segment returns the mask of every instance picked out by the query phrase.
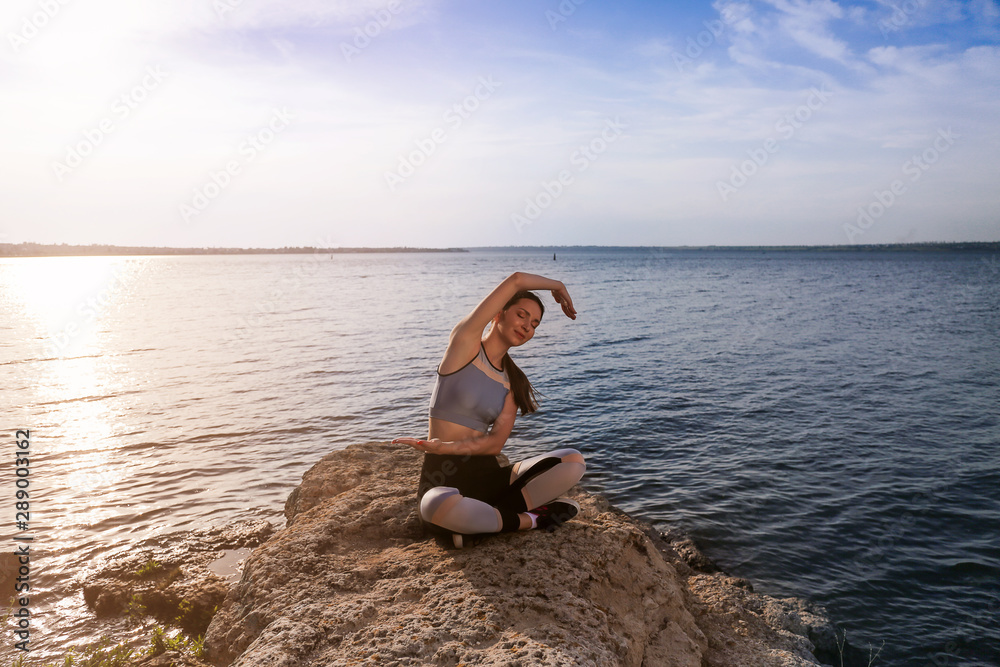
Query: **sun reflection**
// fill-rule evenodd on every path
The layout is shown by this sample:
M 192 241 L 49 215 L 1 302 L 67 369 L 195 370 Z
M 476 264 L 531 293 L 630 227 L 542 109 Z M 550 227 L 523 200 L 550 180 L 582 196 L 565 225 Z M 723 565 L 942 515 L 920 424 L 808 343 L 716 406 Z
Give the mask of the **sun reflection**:
M 105 370 L 99 367 L 101 359 L 93 356 L 73 359 L 52 360 L 45 365 L 49 374 L 39 377 L 38 395 L 42 407 L 47 408 L 50 415 L 57 416 L 60 430 L 74 440 L 67 449 L 84 451 L 112 449 L 113 428 L 109 421 L 108 407 L 117 404 L 113 396 L 118 393 L 117 385 L 112 383 Z
M 37 337 L 44 340 L 45 356 L 74 356 L 93 348 L 96 341 L 97 324 L 104 312 L 115 305 L 143 266 L 138 260 L 119 257 L 45 257 L 41 258 L 15 258 L 4 260 L 0 266 L 0 283 L 7 294 L 18 303 L 24 321 L 34 323 Z
M 49 464 L 69 481 L 68 488 L 79 491 L 112 486 L 124 473 L 109 466 L 106 455 L 117 447 L 116 433 L 120 428 L 122 410 L 126 409 L 120 396 L 131 379 L 131 374 L 123 371 L 115 355 L 113 333 L 120 328 L 114 319 L 146 263 L 143 259 L 119 257 L 55 257 L 51 258 L 13 258 L 0 260 L 0 296 L 4 312 L 17 318 L 16 330 L 22 351 L 35 357 L 27 386 L 40 430 L 45 430 L 49 451 L 59 456 Z

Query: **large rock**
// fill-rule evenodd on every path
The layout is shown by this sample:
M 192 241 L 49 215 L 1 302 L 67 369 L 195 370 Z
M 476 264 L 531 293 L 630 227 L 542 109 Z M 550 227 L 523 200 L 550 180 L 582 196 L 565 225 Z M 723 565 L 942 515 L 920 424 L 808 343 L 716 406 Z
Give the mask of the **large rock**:
M 669 542 L 649 527 L 610 506 L 604 498 L 576 488 L 569 494 L 582 504 L 582 514 L 555 532 L 531 531 L 493 536 L 466 550 L 448 550 L 423 532 L 416 514 L 415 492 L 421 454 L 405 446 L 369 442 L 329 454 L 308 471 L 286 504 L 287 526 L 254 551 L 210 626 L 205 640 L 209 658 L 218 665 L 286 667 L 302 665 L 577 665 L 720 666 L 815 665 L 808 633 L 822 616 L 804 604 L 772 600 L 754 593 L 746 582 L 706 568 L 693 569 Z M 699 562 L 691 544 L 682 545 L 687 558 Z

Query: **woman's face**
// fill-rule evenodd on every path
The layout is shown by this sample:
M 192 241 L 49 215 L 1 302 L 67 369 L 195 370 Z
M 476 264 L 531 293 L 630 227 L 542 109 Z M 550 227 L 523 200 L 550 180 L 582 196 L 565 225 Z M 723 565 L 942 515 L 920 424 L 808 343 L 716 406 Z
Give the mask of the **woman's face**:
M 513 347 L 522 345 L 532 338 L 536 327 L 540 324 L 541 316 L 541 310 L 537 303 L 531 299 L 524 298 L 517 301 L 500 314 L 499 327 L 500 332 Z

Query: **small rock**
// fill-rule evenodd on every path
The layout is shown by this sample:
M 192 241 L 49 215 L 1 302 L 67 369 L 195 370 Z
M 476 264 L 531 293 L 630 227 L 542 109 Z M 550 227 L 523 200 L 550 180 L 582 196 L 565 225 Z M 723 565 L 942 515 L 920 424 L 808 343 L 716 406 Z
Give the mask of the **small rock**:
M 672 530 L 662 533 L 662 536 L 685 562 L 694 570 L 705 573 L 711 573 L 720 571 L 716 564 L 702 552 L 692 538 L 677 531 Z
M 85 603 L 99 616 L 109 616 L 135 614 L 139 616 L 148 615 L 164 623 L 175 625 L 194 637 L 205 633 L 212 616 L 224 600 L 229 588 L 228 581 L 211 570 L 210 565 L 227 549 L 254 546 L 274 531 L 267 521 L 255 520 L 218 528 L 179 533 L 153 538 L 135 547 L 109 555 L 84 580 L 83 591 Z

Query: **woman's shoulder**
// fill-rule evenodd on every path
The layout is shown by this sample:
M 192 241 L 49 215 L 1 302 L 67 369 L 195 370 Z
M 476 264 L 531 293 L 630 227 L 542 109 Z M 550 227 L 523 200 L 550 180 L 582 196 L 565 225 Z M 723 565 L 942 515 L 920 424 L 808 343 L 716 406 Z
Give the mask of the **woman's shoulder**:
M 458 371 L 467 366 L 484 353 L 481 340 L 473 346 L 460 344 L 456 345 L 453 339 L 447 348 L 437 369 L 438 374 L 443 375 L 449 375 Z

